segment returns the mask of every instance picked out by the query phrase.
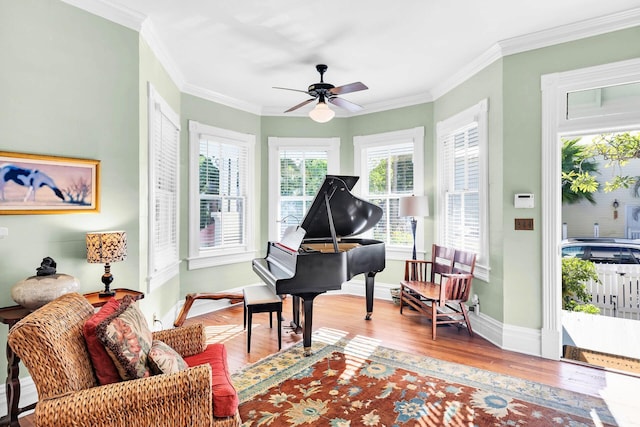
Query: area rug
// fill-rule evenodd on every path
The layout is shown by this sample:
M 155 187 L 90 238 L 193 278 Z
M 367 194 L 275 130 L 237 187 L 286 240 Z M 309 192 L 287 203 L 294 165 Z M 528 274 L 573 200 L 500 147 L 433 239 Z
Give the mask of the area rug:
M 620 371 L 629 372 L 640 374 L 640 359 L 633 358 L 605 353 L 592 350 L 584 349 L 568 345 L 564 345 L 564 358 L 578 361 L 602 367 L 615 369 Z
M 233 380 L 240 397 L 240 413 L 244 426 L 328 426 L 332 427 L 355 426 L 527 426 L 572 426 L 617 425 L 604 402 L 600 399 L 521 379 L 427 357 L 417 356 L 381 346 L 380 342 L 363 337 L 346 340 L 338 332 L 322 329 L 313 334 L 312 356 L 304 357 L 302 347 L 298 345 L 269 357 L 234 374 Z

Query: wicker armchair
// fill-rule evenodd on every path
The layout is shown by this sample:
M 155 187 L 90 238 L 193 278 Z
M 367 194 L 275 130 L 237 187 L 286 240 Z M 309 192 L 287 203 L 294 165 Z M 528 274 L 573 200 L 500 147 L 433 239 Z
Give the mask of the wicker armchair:
M 216 418 L 212 416 L 212 401 L 211 366 L 201 365 L 173 374 L 165 374 L 100 386 L 95 377 L 82 332 L 84 321 L 94 313 L 94 309 L 83 296 L 76 294 L 67 294 L 35 311 L 20 321 L 10 331 L 7 342 L 26 366 L 37 388 L 39 399 L 35 409 L 35 422 L 37 426 L 104 426 L 169 427 L 240 426 L 241 421 L 237 412 L 234 417 Z M 205 346 L 204 331 L 202 324 L 153 333 L 155 339 L 161 339 L 184 357 L 202 352 Z

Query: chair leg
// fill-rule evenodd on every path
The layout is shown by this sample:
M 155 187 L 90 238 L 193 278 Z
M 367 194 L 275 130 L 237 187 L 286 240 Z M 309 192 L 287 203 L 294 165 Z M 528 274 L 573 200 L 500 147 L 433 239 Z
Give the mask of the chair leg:
M 247 341 L 247 353 L 250 353 L 251 338 L 252 324 L 252 310 L 250 307 L 248 310 L 248 322 Z
M 272 316 L 273 312 L 269 312 L 270 328 L 271 330 L 273 327 L 273 318 Z
M 246 303 L 244 304 L 243 305 L 243 330 L 247 329 L 246 328 L 247 320 L 247 307 Z
M 436 302 L 432 300 L 431 304 L 432 326 L 432 340 L 436 340 L 437 319 L 437 313 Z
M 473 333 L 468 313 L 468 311 L 465 304 L 464 303 L 460 303 L 461 310 L 470 335 L 471 336 L 473 336 Z
M 404 313 L 403 312 L 403 293 L 404 289 L 401 285 L 400 294 L 400 314 Z

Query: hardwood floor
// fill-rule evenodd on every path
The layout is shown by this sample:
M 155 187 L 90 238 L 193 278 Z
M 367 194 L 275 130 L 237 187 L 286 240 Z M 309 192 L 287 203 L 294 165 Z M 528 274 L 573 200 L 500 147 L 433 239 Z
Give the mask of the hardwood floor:
M 423 316 L 409 310 L 400 315 L 398 306 L 389 301 L 375 300 L 372 320 L 365 321 L 365 302 L 363 297 L 335 294 L 323 294 L 315 298 L 313 317 L 314 330 L 323 327 L 345 332 L 348 337 L 364 336 L 380 340 L 383 346 L 519 377 L 578 392 L 598 396 L 602 389 L 607 386 L 607 375 L 616 375 L 599 368 L 589 367 L 569 362 L 550 360 L 500 349 L 476 334 L 472 338 L 465 329 L 459 330 L 455 327 L 438 327 L 438 336 L 436 342 L 431 339 L 430 322 Z M 269 313 L 254 314 L 251 349 L 251 354 L 246 354 L 246 332 L 242 330 L 243 312 L 242 303 L 228 308 L 189 319 L 184 323 L 202 322 L 209 326 L 218 326 L 220 335 L 215 338 L 226 344 L 230 369 L 233 373 L 248 364 L 254 363 L 269 355 L 278 351 L 276 329 L 269 329 Z M 287 348 L 302 340 L 302 335 L 296 334 L 286 327 L 282 336 L 282 348 Z M 283 314 L 287 325 L 291 317 L 291 297 L 284 300 Z M 640 378 L 619 375 L 636 381 L 640 387 Z
M 381 345 L 403 351 L 432 357 L 527 379 L 573 391 L 601 397 L 634 395 L 640 386 L 640 378 L 611 372 L 602 369 L 561 361 L 553 361 L 500 349 L 478 335 L 470 337 L 466 330 L 459 330 L 455 327 L 439 327 L 437 341 L 431 339 L 430 322 L 423 316 L 409 310 L 400 315 L 398 306 L 389 301 L 375 300 L 372 320 L 365 321 L 365 302 L 363 297 L 335 294 L 322 294 L 314 300 L 313 329 L 328 328 L 344 332 L 347 337 L 364 336 L 380 340 Z M 230 370 L 234 372 L 277 351 L 277 329 L 269 329 L 269 313 L 254 314 L 251 348 L 251 354 L 246 353 L 246 333 L 243 329 L 243 308 L 241 303 L 215 312 L 187 319 L 184 324 L 199 322 L 215 327 L 214 339 L 226 345 Z M 287 349 L 303 339 L 285 327 L 282 336 L 282 347 Z M 285 325 L 291 320 L 291 297 L 284 300 Z M 21 426 L 33 427 L 29 416 L 21 420 Z M 635 406 L 630 404 L 629 410 Z

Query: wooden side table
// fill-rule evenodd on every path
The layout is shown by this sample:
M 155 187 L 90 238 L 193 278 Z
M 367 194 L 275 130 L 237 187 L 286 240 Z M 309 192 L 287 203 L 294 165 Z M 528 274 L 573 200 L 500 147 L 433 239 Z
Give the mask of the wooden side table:
M 34 403 L 22 408 L 19 407 L 20 392 L 19 365 L 20 360 L 7 343 L 6 347 L 7 369 L 6 389 L 7 409 L 7 415 L 0 418 L 0 426 L 20 427 L 18 418 L 21 413 L 34 409 L 36 404 Z M 17 305 L 3 308 L 0 308 L 0 322 L 4 324 L 8 325 L 9 329 L 20 320 L 32 312 L 21 306 Z M 115 290 L 115 298 L 120 300 L 128 295 L 137 300 L 144 298 L 144 294 L 138 291 L 120 288 Z M 103 306 L 111 297 L 99 297 L 100 292 L 92 292 L 84 295 L 92 306 L 97 307 Z

